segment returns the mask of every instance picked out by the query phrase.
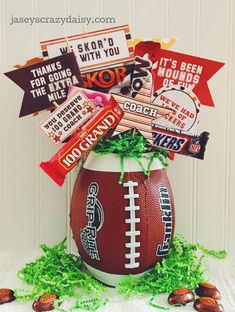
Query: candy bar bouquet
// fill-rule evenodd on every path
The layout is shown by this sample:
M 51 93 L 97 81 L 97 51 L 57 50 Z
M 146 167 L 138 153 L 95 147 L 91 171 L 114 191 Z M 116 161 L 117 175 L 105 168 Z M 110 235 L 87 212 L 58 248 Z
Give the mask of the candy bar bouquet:
M 199 112 L 203 106 L 214 106 L 207 82 L 224 64 L 219 62 L 168 50 L 172 41 L 167 45 L 155 40 L 132 40 L 129 27 L 125 25 L 106 30 L 98 31 L 41 42 L 42 58 L 31 59 L 23 66 L 17 65 L 15 70 L 5 74 L 21 87 L 25 92 L 19 117 L 31 114 L 36 115 L 44 110 L 48 110 L 48 115 L 39 126 L 53 144 L 58 144 L 58 151 L 50 160 L 41 162 L 40 167 L 57 185 L 62 186 L 68 173 L 79 163 L 81 167 L 75 183 L 71 203 L 71 227 L 78 251 L 87 269 L 92 276 L 108 285 L 124 287 L 120 282 L 128 275 L 138 278 L 162 262 L 169 252 L 173 241 L 175 222 L 175 211 L 173 195 L 165 169 L 168 159 L 173 160 L 176 154 L 203 159 L 209 134 L 206 130 L 200 134 L 195 134 L 199 120 Z M 180 294 L 192 298 L 192 293 L 182 290 Z

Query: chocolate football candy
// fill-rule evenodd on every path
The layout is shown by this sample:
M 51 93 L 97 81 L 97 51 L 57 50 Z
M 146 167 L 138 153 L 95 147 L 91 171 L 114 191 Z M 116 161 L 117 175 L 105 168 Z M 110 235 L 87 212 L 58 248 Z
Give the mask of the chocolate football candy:
M 208 297 L 199 297 L 194 303 L 194 309 L 200 312 L 224 312 L 223 306 L 216 301 L 215 299 Z
M 221 299 L 221 295 L 219 291 L 214 285 L 207 283 L 200 283 L 198 287 L 195 289 L 195 293 L 200 297 L 208 297 L 212 298 L 216 300 L 220 300 Z
M 50 311 L 54 309 L 54 301 L 59 298 L 58 296 L 54 294 L 48 293 L 49 294 L 45 294 L 40 297 L 39 298 L 38 300 L 34 301 L 33 305 L 32 306 L 33 310 L 37 312 L 48 311 Z
M 189 289 L 185 288 L 177 288 L 179 289 L 175 289 L 169 296 L 168 299 L 168 303 L 172 305 L 175 304 L 185 305 L 190 302 L 193 302 L 195 299 L 194 293 Z
M 0 304 L 8 303 L 13 301 L 17 298 L 15 298 L 13 290 L 6 288 L 0 288 Z

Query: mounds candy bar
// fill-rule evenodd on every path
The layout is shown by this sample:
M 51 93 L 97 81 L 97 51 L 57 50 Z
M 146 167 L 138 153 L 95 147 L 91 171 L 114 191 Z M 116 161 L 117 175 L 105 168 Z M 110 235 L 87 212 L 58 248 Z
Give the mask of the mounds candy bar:
M 132 81 L 131 92 L 130 96 L 134 98 L 138 97 L 138 101 L 139 100 L 150 102 L 151 101 L 152 83 L 152 68 L 157 61 L 159 57 L 160 53 L 160 43 L 151 41 L 141 41 L 136 45 L 135 50 L 135 63 L 134 70 L 132 76 Z
M 79 159 L 81 159 L 98 141 L 101 137 L 106 135 L 109 130 L 115 128 L 120 121 L 124 114 L 120 107 L 112 96 L 110 96 L 110 104 L 100 109 L 97 114 L 84 125 L 79 132 L 75 133 L 71 139 L 47 162 L 41 162 L 40 167 L 60 186 L 62 186 L 64 182 L 65 176 L 71 169 L 75 167 Z
M 212 298 L 206 297 L 201 297 L 196 300 L 195 299 L 194 305 L 194 309 L 200 312 L 224 312 L 223 306 L 217 302 L 217 301 Z
M 168 299 L 168 303 L 171 305 L 179 304 L 180 305 L 185 305 L 190 302 L 193 302 L 195 299 L 194 293 L 189 289 L 185 288 L 177 288 L 179 289 L 175 289 L 169 296 Z
M 208 283 L 200 283 L 198 287 L 195 289 L 195 293 L 200 297 L 208 297 L 212 298 L 216 300 L 220 300 L 221 299 L 221 295 L 219 290 L 213 285 Z
M 54 301 L 60 298 L 58 296 L 54 294 L 48 293 L 49 294 L 45 294 L 40 297 L 39 298 L 38 300 L 34 301 L 33 305 L 32 306 L 33 310 L 37 312 L 45 311 L 49 311 L 54 310 Z
M 0 305 L 3 304 L 11 302 L 15 300 L 16 299 L 14 295 L 14 291 L 10 289 L 6 288 L 0 288 Z
M 89 100 L 80 90 L 76 90 L 76 92 L 70 97 L 47 117 L 40 125 L 40 129 L 56 144 L 63 142 L 66 138 L 70 136 L 94 115 L 97 109 Z
M 115 91 L 117 92 L 117 88 L 119 88 L 121 93 L 122 93 L 122 89 L 121 91 L 123 81 L 129 79 L 129 84 L 130 86 L 131 77 L 134 67 L 134 62 L 129 63 L 121 65 L 115 67 L 105 68 L 101 68 L 97 70 L 88 72 L 82 73 L 83 85 L 84 88 L 95 90 L 107 93 L 113 88 L 115 87 Z
M 153 145 L 157 146 L 157 147 L 171 151 L 180 154 L 200 159 L 204 159 L 205 147 L 208 140 L 209 134 L 208 132 L 203 132 L 199 135 L 193 135 L 183 131 L 174 129 L 170 129 L 165 127 L 159 126 L 153 123 L 152 131 Z

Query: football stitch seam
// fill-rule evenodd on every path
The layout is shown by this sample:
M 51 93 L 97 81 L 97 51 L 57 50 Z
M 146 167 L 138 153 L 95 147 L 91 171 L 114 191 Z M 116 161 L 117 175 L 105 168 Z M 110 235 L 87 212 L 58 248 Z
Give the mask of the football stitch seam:
M 136 237 L 140 235 L 140 231 L 136 230 L 136 224 L 140 222 L 140 218 L 136 218 L 136 211 L 140 210 L 140 206 L 136 206 L 135 199 L 139 198 L 139 194 L 134 193 L 134 187 L 138 186 L 138 182 L 129 181 L 124 183 L 123 182 L 123 187 L 129 188 L 128 189 L 128 194 L 124 194 L 124 199 L 130 200 L 129 201 L 129 206 L 125 206 L 125 211 L 129 212 L 129 218 L 125 220 L 125 224 L 129 224 L 129 231 L 125 231 L 125 235 L 129 237 L 129 242 L 125 244 L 125 247 L 129 249 L 129 252 L 125 254 L 125 259 L 129 259 L 129 263 L 125 263 L 125 268 L 131 269 L 138 268 L 140 264 L 136 259 L 140 257 L 140 253 L 136 251 L 136 248 L 140 247 L 140 242 L 136 241 Z

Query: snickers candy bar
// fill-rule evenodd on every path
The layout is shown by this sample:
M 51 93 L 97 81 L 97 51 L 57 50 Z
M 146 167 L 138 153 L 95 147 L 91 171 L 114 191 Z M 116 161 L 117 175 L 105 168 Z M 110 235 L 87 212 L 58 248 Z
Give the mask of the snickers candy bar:
M 0 304 L 8 303 L 13 301 L 17 298 L 15 298 L 13 290 L 5 288 L 0 288 Z
M 175 289 L 169 296 L 168 299 L 168 303 L 171 305 L 178 304 L 182 305 L 186 305 L 187 303 L 192 302 L 195 300 L 194 294 L 190 289 L 184 288 L 177 288 L 179 289 Z
M 205 297 L 199 297 L 194 303 L 194 309 L 200 312 L 223 312 L 224 310 L 221 304 L 220 304 L 215 300 L 213 298 Z
M 208 297 L 212 298 L 216 300 L 220 300 L 221 299 L 221 295 L 219 291 L 214 285 L 207 283 L 200 283 L 198 287 L 195 289 L 195 293 L 200 297 Z
M 48 293 L 50 294 L 45 294 L 40 297 L 39 298 L 38 300 L 34 301 L 33 305 L 32 306 L 33 310 L 37 312 L 46 311 L 50 311 L 54 309 L 54 301 L 59 298 L 57 295 Z
M 205 148 L 208 140 L 209 134 L 208 132 L 203 132 L 199 135 L 193 135 L 187 132 L 175 129 L 165 127 L 158 125 L 153 122 L 152 133 L 153 145 L 158 147 L 169 151 L 187 156 L 189 156 L 200 159 L 204 159 Z

